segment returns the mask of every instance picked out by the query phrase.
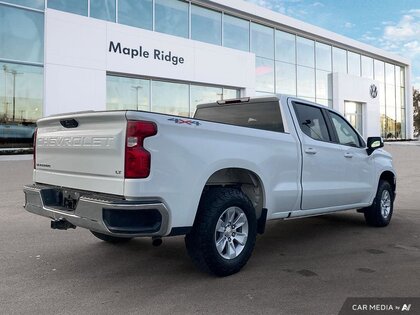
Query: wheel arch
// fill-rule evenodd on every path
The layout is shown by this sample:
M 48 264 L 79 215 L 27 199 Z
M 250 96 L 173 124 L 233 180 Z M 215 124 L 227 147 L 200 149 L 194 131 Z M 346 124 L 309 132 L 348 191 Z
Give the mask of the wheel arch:
M 382 172 L 379 178 L 378 185 L 381 180 L 385 180 L 389 182 L 392 188 L 394 194 L 394 198 L 395 198 L 396 188 L 396 174 L 389 170 L 386 170 Z
M 201 198 L 205 192 L 213 187 L 235 187 L 241 190 L 250 200 L 255 209 L 257 219 L 260 218 L 266 203 L 266 196 L 265 191 L 261 177 L 254 172 L 245 168 L 230 167 L 216 170 L 206 181 L 201 194 Z

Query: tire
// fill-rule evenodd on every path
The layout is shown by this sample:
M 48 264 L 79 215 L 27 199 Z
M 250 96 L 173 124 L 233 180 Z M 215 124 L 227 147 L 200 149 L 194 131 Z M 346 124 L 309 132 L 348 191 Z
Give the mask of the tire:
M 388 181 L 380 180 L 375 198 L 373 203 L 371 206 L 364 209 L 364 214 L 366 223 L 370 226 L 377 227 L 383 227 L 387 226 L 390 222 L 392 217 L 393 211 L 394 193 L 391 185 Z
M 106 242 L 116 244 L 120 243 L 124 243 L 128 242 L 133 238 L 127 237 L 118 237 L 104 234 L 97 232 L 91 230 L 90 232 L 96 237 L 101 240 Z
M 241 268 L 245 266 L 251 255 L 255 244 L 257 231 L 257 223 L 255 210 L 251 202 L 245 194 L 238 189 L 230 188 L 213 188 L 202 195 L 195 221 L 191 232 L 185 236 L 185 242 L 188 253 L 195 265 L 202 271 L 219 276 L 228 276 L 238 272 Z

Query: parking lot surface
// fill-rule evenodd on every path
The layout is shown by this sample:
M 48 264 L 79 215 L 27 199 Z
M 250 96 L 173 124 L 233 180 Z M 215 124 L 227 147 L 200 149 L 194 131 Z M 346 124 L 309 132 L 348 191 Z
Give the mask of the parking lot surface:
M 305 219 L 269 222 L 265 234 L 258 237 L 254 253 L 245 268 L 239 273 L 226 278 L 217 278 L 201 273 L 194 268 L 185 250 L 183 237 L 166 238 L 161 247 L 153 247 L 149 239 L 136 239 L 124 245 L 113 245 L 101 242 L 84 229 L 63 231 L 51 230 L 49 220 L 26 212 L 22 207 L 23 199 L 22 186 L 32 181 L 32 161 L 0 161 L 0 314 L 266 314 L 337 314 L 347 297 L 419 297 L 420 291 L 420 146 L 388 144 L 385 148 L 393 154 L 398 175 L 397 196 L 392 222 L 387 228 L 372 228 L 365 225 L 363 215 L 352 211 Z

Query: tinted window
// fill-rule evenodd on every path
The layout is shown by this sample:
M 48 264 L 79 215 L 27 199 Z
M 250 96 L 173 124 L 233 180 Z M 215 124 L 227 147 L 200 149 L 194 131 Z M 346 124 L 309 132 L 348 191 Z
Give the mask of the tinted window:
M 303 133 L 312 138 L 316 140 L 327 141 L 331 140 L 321 109 L 316 107 L 297 103 L 295 103 L 294 106 L 299 125 Z
M 239 126 L 278 132 L 284 132 L 284 128 L 281 115 L 279 104 L 278 102 L 264 102 L 262 103 L 246 103 L 222 105 L 215 107 L 201 108 L 196 110 L 195 118 L 216 122 Z
M 360 145 L 359 138 L 357 134 L 347 121 L 338 115 L 332 112 L 330 112 L 330 113 L 333 123 L 335 129 L 337 134 L 339 143 L 344 145 L 351 146 L 359 147 Z
M 254 23 L 251 23 L 251 51 L 257 55 L 255 56 L 263 57 L 271 59 L 274 59 L 274 29 L 269 27 Z

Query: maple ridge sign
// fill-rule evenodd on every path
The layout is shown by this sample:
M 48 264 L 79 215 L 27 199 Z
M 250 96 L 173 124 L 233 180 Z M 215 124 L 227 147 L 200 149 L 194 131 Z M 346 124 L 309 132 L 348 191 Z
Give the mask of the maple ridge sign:
M 152 59 L 164 62 L 168 62 L 175 66 L 182 64 L 184 64 L 185 60 L 183 57 L 178 56 L 174 55 L 172 51 L 167 52 L 163 50 L 158 49 L 154 49 L 151 51 L 145 49 L 141 46 L 134 48 L 126 47 L 122 46 L 120 42 L 116 42 L 110 41 L 109 43 L 108 52 L 118 54 L 124 55 L 133 59 Z

